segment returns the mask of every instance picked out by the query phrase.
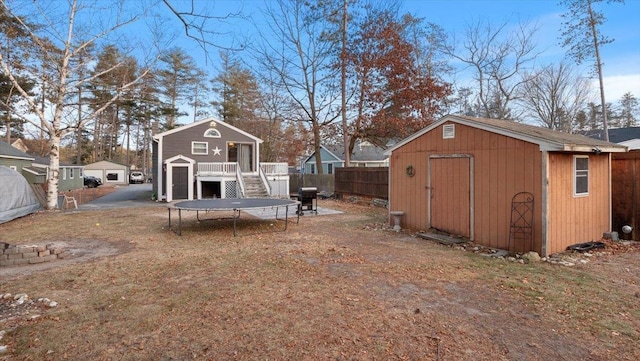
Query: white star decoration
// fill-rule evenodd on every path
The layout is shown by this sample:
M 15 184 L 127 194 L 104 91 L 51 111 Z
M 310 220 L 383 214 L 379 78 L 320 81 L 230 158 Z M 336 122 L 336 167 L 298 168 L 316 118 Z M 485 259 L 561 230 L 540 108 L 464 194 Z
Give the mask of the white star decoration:
M 215 156 L 216 155 L 221 155 L 221 149 L 218 149 L 220 148 L 216 146 L 214 150 L 213 148 L 212 150 Z

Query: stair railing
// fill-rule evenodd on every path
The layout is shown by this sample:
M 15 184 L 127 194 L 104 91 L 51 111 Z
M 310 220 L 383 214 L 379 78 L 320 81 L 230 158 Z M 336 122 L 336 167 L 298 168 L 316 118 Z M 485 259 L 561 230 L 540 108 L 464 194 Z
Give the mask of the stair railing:
M 246 190 L 245 192 L 246 187 L 240 166 L 239 164 L 236 164 L 236 178 L 238 186 L 240 193 L 239 198 L 245 198 Z
M 271 187 L 269 183 L 265 173 L 261 166 L 258 166 L 259 175 L 262 182 L 267 192 L 270 197 L 272 194 Z

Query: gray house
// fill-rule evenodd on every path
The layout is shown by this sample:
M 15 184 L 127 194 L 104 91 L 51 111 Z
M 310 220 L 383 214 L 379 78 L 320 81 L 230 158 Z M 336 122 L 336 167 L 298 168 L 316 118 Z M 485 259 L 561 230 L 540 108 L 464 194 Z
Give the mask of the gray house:
M 287 163 L 261 163 L 259 157 L 262 140 L 240 129 L 213 118 L 208 118 L 197 122 L 176 128 L 153 136 L 153 154 L 152 175 L 153 191 L 159 200 L 171 201 L 184 199 L 189 200 L 207 198 L 282 197 L 288 197 L 289 180 Z

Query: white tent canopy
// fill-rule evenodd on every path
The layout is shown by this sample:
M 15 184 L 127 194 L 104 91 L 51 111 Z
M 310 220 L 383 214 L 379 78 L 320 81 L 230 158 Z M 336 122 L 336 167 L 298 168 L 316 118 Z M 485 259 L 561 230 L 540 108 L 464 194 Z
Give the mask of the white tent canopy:
M 32 213 L 40 209 L 41 206 L 26 179 L 19 173 L 11 169 L 4 166 L 0 166 L 0 224 Z

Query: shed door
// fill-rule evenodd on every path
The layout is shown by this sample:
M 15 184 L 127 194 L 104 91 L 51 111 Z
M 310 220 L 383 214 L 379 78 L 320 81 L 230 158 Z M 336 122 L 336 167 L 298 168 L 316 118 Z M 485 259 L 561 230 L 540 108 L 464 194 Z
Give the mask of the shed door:
M 189 167 L 177 167 L 173 166 L 172 169 L 172 199 L 188 199 L 188 175 Z
M 434 158 L 430 159 L 430 182 L 431 186 L 430 191 L 431 198 L 430 203 L 430 209 L 431 227 L 451 234 L 470 238 L 470 216 L 471 210 L 470 193 L 470 158 L 464 157 L 454 158 Z

